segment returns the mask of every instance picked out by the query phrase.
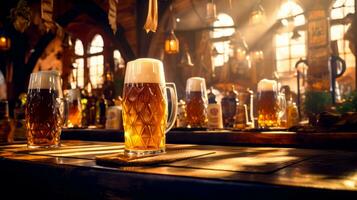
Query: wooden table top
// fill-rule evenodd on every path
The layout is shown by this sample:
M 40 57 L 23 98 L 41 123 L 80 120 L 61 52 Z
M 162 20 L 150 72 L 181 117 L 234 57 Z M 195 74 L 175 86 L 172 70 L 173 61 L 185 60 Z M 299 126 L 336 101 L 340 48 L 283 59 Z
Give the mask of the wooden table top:
M 8 176 L 11 181 L 11 174 L 15 174 L 30 173 L 39 173 L 43 170 L 52 175 L 44 178 L 56 177 L 65 180 L 76 177 L 85 181 L 80 183 L 86 186 L 85 180 L 94 179 L 91 183 L 106 191 L 120 191 L 126 194 L 134 194 L 138 191 L 147 191 L 143 187 L 149 184 L 151 188 L 157 184 L 173 193 L 178 191 L 178 195 L 182 195 L 176 187 L 181 187 L 194 191 L 204 190 L 209 195 L 211 186 L 215 190 L 233 194 L 243 188 L 246 195 L 259 195 L 253 191 L 292 191 L 296 190 L 302 192 L 326 192 L 327 196 L 330 195 L 331 191 L 356 196 L 357 192 L 357 152 L 336 150 L 322 150 L 267 147 L 212 146 L 208 145 L 190 145 L 168 144 L 167 151 L 174 149 L 183 149 L 198 152 L 206 155 L 174 162 L 149 166 L 105 166 L 96 163 L 95 156 L 118 153 L 123 151 L 123 143 L 113 142 L 64 141 L 59 149 L 45 150 L 28 150 L 25 144 L 0 145 L 0 176 Z M 251 187 L 257 190 L 250 191 Z
M 300 132 L 278 131 L 246 131 L 224 130 L 206 130 L 184 129 L 172 129 L 166 136 L 167 143 L 182 144 L 193 144 L 229 146 L 264 146 L 309 148 L 318 149 L 357 149 L 357 132 Z M 84 140 L 95 141 L 118 142 L 124 142 L 124 135 L 123 131 L 116 130 L 96 129 L 64 129 L 61 134 L 61 138 L 67 140 Z

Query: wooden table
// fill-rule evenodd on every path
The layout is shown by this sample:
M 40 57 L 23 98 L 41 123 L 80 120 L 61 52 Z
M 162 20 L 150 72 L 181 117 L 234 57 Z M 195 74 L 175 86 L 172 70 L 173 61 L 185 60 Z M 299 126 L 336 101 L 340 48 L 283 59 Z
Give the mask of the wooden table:
M 166 136 L 167 143 L 182 144 L 191 144 L 235 146 L 263 146 L 307 148 L 322 149 L 357 149 L 357 132 L 300 132 L 278 131 L 245 131 L 223 130 L 208 131 L 184 129 L 172 129 Z M 79 140 L 120 142 L 124 142 L 124 135 L 123 131 L 99 129 L 64 129 L 60 138 L 67 140 Z
M 176 149 L 183 149 L 197 152 L 208 155 L 169 163 L 150 166 L 108 166 L 96 164 L 95 156 L 117 153 L 123 151 L 123 143 L 76 141 L 63 141 L 61 148 L 53 150 L 29 151 L 24 144 L 5 145 L 0 147 L 0 163 L 1 197 L 10 194 L 13 200 L 21 197 L 41 199 L 220 199 L 224 198 L 237 199 L 282 199 L 341 198 L 357 199 L 357 152 L 350 151 L 265 147 L 214 146 L 206 145 L 181 145 L 173 144 L 167 145 L 169 151 Z

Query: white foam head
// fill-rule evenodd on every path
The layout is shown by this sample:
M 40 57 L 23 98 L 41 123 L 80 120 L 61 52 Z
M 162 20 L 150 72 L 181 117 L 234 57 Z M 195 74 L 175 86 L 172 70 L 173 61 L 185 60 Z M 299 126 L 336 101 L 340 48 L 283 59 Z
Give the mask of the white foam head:
M 163 64 L 160 60 L 149 58 L 141 58 L 128 62 L 127 65 L 125 76 L 125 83 L 156 83 L 165 84 L 165 78 L 164 73 Z
M 54 70 L 50 71 L 43 71 L 35 72 L 31 74 L 29 84 L 28 89 L 56 89 L 58 90 L 62 89 L 61 86 L 60 73 L 57 71 Z
M 186 83 L 186 89 L 187 93 L 189 91 L 206 91 L 206 86 L 205 79 L 200 77 L 192 77 L 188 79 Z
M 260 81 L 259 81 L 257 90 L 259 91 L 257 92 L 266 91 L 277 91 L 277 82 L 275 80 L 263 79 Z

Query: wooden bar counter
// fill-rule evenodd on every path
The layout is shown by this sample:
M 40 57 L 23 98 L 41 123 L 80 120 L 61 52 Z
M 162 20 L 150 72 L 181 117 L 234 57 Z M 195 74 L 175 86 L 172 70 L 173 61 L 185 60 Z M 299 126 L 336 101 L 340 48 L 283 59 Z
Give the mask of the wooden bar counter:
M 36 199 L 218 199 L 222 198 L 237 199 L 281 199 L 342 198 L 357 199 L 357 152 L 350 150 L 330 150 L 272 147 L 232 146 L 221 146 L 190 144 L 167 144 L 167 151 L 184 150 L 195 152 L 202 156 L 166 163 L 144 166 L 134 166 L 104 165 L 96 162 L 96 156 L 110 155 L 123 152 L 123 142 L 104 142 L 69 140 L 63 140 L 60 149 L 36 150 L 28 150 L 25 143 L 6 145 L 0 146 L 0 163 L 1 199 L 17 199 L 21 198 Z

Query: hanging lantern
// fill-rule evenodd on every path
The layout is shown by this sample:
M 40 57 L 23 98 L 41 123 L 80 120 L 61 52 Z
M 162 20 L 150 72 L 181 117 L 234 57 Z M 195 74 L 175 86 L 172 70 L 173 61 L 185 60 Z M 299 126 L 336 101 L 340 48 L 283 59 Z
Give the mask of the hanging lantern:
M 0 50 L 4 51 L 8 50 L 11 46 L 11 42 L 10 38 L 4 35 L 0 35 Z
M 250 23 L 251 25 L 255 25 L 264 23 L 265 19 L 265 12 L 262 6 L 259 1 L 254 7 L 254 8 L 250 15 Z
M 165 49 L 164 49 L 167 54 L 175 54 L 179 52 L 179 41 L 175 35 L 173 30 L 172 29 L 168 36 L 165 40 Z

